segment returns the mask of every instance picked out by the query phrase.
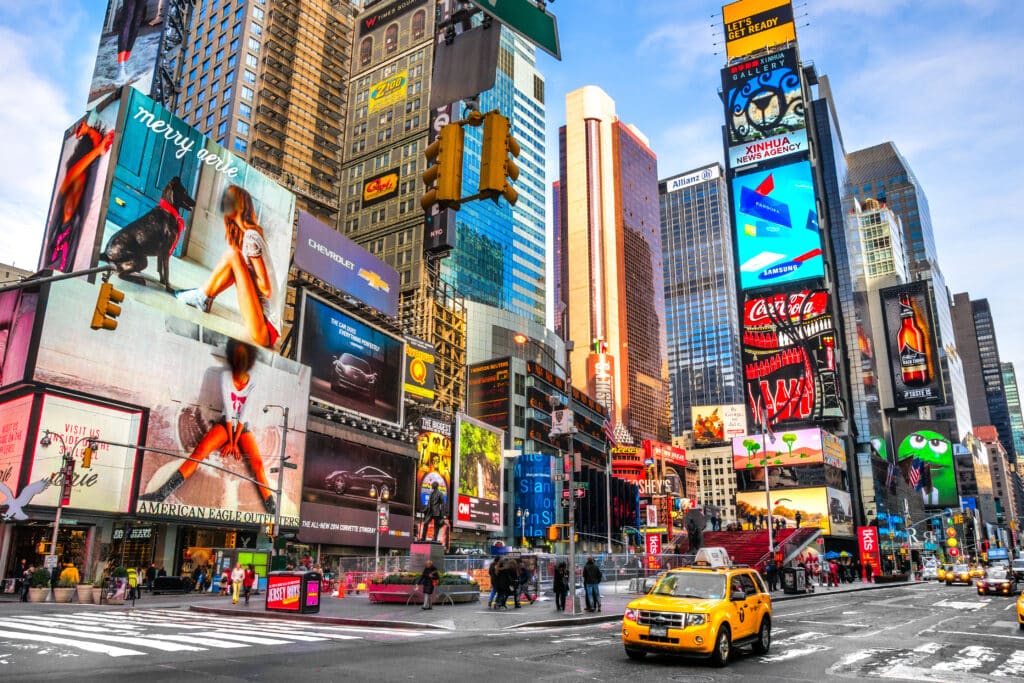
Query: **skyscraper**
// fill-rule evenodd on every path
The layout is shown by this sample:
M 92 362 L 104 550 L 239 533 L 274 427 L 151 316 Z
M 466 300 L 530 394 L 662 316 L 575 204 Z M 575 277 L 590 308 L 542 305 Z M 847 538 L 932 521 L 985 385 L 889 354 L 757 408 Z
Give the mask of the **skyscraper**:
M 1013 440 L 1014 449 L 1017 454 L 1024 454 L 1024 414 L 1021 403 L 1019 387 L 1017 382 L 1014 364 L 1009 362 L 1002 362 L 1001 366 L 1004 386 Z
M 669 375 L 672 412 L 672 435 L 678 436 L 691 427 L 691 407 L 705 405 L 738 404 L 744 403 L 735 279 L 725 173 L 717 162 L 659 182 L 659 192 Z
M 586 86 L 566 95 L 566 125 L 560 129 L 559 215 L 555 215 L 556 244 L 561 251 L 556 278 L 556 331 L 577 345 L 570 364 L 573 383 L 609 409 L 619 440 L 669 439 L 668 374 L 663 290 L 658 284 L 663 276 L 656 158 L 645 137 L 634 127 L 625 124 L 616 117 L 614 101 L 598 87 Z
M 933 418 L 954 421 L 956 427 L 954 437 L 961 438 L 970 430 L 971 423 L 964 369 L 956 349 L 956 340 L 951 311 L 951 297 L 938 261 L 930 213 L 925 193 L 909 165 L 892 141 L 847 154 L 849 174 L 847 181 L 850 192 L 861 201 L 872 198 L 884 203 L 900 218 L 907 260 L 911 279 L 929 281 L 934 303 L 933 318 L 936 322 L 939 334 L 939 353 L 946 403 L 932 408 Z
M 971 300 L 968 293 L 959 293 L 954 296 L 953 316 L 958 346 L 962 341 L 966 351 L 963 355 L 965 366 L 968 370 L 967 383 L 972 422 L 975 427 L 989 425 L 994 426 L 1011 464 L 1017 460 L 1006 394 L 1003 383 L 1003 374 L 991 311 L 987 299 Z
M 176 112 L 184 120 L 297 194 L 297 206 L 334 225 L 339 216 L 338 180 L 341 163 L 348 73 L 355 8 L 352 3 L 333 0 L 204 0 L 194 9 L 183 56 L 183 79 Z

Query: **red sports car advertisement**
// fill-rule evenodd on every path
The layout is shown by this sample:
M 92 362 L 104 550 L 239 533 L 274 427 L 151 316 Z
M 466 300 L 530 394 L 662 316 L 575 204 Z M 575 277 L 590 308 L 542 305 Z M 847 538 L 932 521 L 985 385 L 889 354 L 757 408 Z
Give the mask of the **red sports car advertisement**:
M 267 592 L 266 605 L 267 610 L 299 611 L 301 594 L 301 576 L 276 576 L 272 574 L 268 578 L 266 592 Z M 319 595 L 313 596 L 314 602 L 306 604 L 316 604 Z M 316 590 L 314 581 L 312 591 Z

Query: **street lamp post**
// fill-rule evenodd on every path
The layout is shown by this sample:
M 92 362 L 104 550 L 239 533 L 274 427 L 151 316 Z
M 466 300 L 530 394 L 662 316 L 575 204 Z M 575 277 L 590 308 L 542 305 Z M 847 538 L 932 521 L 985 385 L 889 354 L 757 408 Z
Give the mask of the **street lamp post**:
M 40 446 L 45 448 L 51 445 L 53 439 L 59 441 L 61 449 L 62 465 L 60 472 L 62 484 L 55 515 L 50 550 L 50 555 L 56 555 L 56 551 L 61 517 L 66 493 L 70 493 L 69 489 L 72 483 L 68 480 L 73 479 L 74 463 L 74 454 L 82 442 L 88 442 L 90 448 L 96 449 L 96 439 L 89 436 L 84 436 L 77 439 L 69 450 L 63 436 L 44 428 L 43 436 L 40 440 Z
M 271 473 L 277 473 L 276 492 L 276 500 L 273 529 L 274 533 L 273 555 L 278 555 L 276 539 L 279 534 L 282 504 L 283 472 L 285 468 L 293 469 L 298 468 L 296 464 L 287 462 L 286 447 L 288 428 L 289 407 L 276 404 L 269 404 L 263 407 L 263 412 L 267 413 L 272 408 L 279 408 L 282 412 L 282 423 L 278 466 L 271 469 Z
M 526 548 L 525 539 L 525 525 L 530 512 L 528 508 L 523 509 L 517 508 L 516 511 L 516 517 L 520 520 L 521 532 L 521 545 L 524 549 Z
M 374 571 L 379 573 L 380 569 L 379 561 L 380 539 L 380 534 L 382 530 L 382 522 L 389 522 L 389 506 L 387 502 L 381 502 L 377 507 L 377 516 L 375 540 L 375 558 Z M 389 496 L 386 490 L 381 495 L 381 501 L 387 501 Z M 375 497 L 375 492 L 371 491 L 371 497 Z

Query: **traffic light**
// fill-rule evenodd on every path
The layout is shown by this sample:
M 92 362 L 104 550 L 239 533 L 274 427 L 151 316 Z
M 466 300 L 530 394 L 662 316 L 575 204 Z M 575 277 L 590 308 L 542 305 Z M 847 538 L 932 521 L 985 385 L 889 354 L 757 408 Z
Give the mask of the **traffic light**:
M 518 157 L 520 153 L 520 144 L 511 136 L 511 127 L 509 119 L 495 110 L 484 115 L 484 127 L 481 157 L 480 178 L 478 190 L 481 196 L 488 197 L 497 202 L 499 196 L 503 196 L 512 206 L 517 202 L 518 193 L 511 184 L 519 177 L 519 168 L 511 157 Z
M 91 324 L 91 329 L 100 329 L 115 330 L 117 326 L 116 318 L 120 315 L 122 309 L 119 305 L 125 298 L 124 293 L 115 289 L 111 283 L 105 281 L 101 286 Z
M 276 536 L 275 531 L 274 525 L 271 521 L 264 524 L 264 532 L 267 536 L 272 538 Z
M 959 543 L 957 536 L 957 530 L 955 524 L 954 517 L 951 513 L 944 517 L 946 526 L 945 530 L 946 538 L 947 553 L 950 557 L 955 558 L 959 556 L 960 551 L 958 547 Z
M 425 211 L 430 212 L 433 206 L 437 205 L 443 208 L 458 209 L 462 191 L 462 176 L 464 132 L 459 123 L 449 123 L 442 128 L 437 139 L 425 149 L 425 155 L 429 165 L 422 175 L 423 181 L 429 188 L 421 199 L 421 205 Z
M 547 540 L 552 541 L 557 541 L 559 537 L 559 528 L 556 524 L 548 527 L 547 532 Z
M 91 461 L 94 454 L 95 448 L 90 444 L 83 450 L 81 466 L 84 468 L 91 468 Z

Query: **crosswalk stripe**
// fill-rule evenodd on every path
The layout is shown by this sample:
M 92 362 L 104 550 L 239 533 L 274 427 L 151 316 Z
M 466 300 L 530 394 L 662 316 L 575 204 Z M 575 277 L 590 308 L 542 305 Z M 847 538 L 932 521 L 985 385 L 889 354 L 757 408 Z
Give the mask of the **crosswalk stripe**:
M 1010 654 L 1004 663 L 991 672 L 992 677 L 1011 677 L 1020 680 L 1024 675 L 1024 651 L 1016 650 Z
M 147 637 L 152 639 L 165 640 L 173 642 L 181 642 L 193 644 L 198 644 L 204 647 L 220 648 L 224 649 L 249 647 L 251 645 L 244 643 L 232 642 L 208 637 L 204 635 L 170 634 L 148 634 Z
M 66 628 L 51 628 L 46 625 L 51 620 L 33 619 L 22 619 L 25 623 L 0 620 L 0 627 L 5 627 L 30 633 L 38 633 L 55 636 L 63 636 L 71 638 L 96 639 L 108 639 L 112 636 L 107 633 L 94 633 L 70 630 Z M 194 652 L 203 651 L 205 648 L 188 645 L 162 642 L 150 640 L 144 637 L 134 635 L 130 637 L 131 644 L 145 646 L 169 652 L 190 651 Z M 6 630 L 0 637 L 7 633 Z
M 952 659 L 937 663 L 932 669 L 938 671 L 952 671 L 965 672 L 972 671 L 996 660 L 996 653 L 992 648 L 980 646 L 967 646 L 959 651 Z
M 12 631 L 6 631 L 0 634 L 0 639 L 8 639 L 27 640 L 36 643 L 43 643 L 80 649 L 92 653 L 105 654 L 112 657 L 116 657 L 136 655 L 144 655 L 144 652 L 110 645 L 103 643 L 80 641 L 54 637 L 33 633 L 24 633 Z
M 234 632 L 222 631 L 218 630 L 209 632 L 218 638 L 228 640 L 233 640 L 246 643 L 268 645 L 290 644 L 289 641 L 264 637 L 258 637 L 250 635 L 245 635 Z
M 239 620 L 181 620 L 177 621 L 165 619 L 160 622 L 150 621 L 120 615 L 114 620 L 124 623 L 134 623 L 140 626 L 156 626 L 160 624 L 168 625 L 172 624 L 177 626 L 200 629 L 208 629 L 214 627 L 223 627 L 242 634 L 252 634 L 258 636 L 267 635 L 295 640 L 313 642 L 323 640 L 327 638 L 318 634 L 316 636 L 297 634 L 291 631 L 269 629 L 254 625 L 247 625 Z
M 243 617 L 216 616 L 210 617 L 197 613 L 173 613 L 167 617 L 177 622 L 197 627 L 216 625 L 235 628 L 240 625 L 244 628 L 255 629 L 257 633 L 277 634 L 283 637 L 292 637 L 296 632 L 296 628 L 278 620 Z M 341 625 L 336 626 L 301 623 L 301 633 L 311 636 L 346 639 L 351 637 L 348 633 L 355 632 L 359 634 L 376 633 L 395 634 L 396 630 L 392 629 Z M 418 632 L 413 631 L 407 632 L 397 631 L 401 635 L 422 635 Z

